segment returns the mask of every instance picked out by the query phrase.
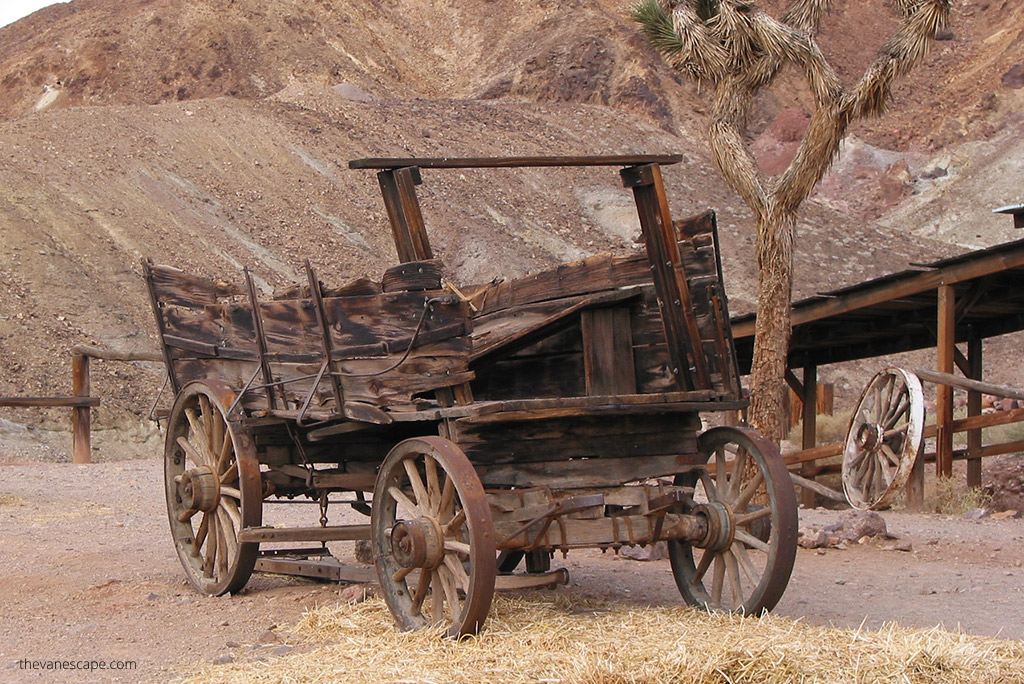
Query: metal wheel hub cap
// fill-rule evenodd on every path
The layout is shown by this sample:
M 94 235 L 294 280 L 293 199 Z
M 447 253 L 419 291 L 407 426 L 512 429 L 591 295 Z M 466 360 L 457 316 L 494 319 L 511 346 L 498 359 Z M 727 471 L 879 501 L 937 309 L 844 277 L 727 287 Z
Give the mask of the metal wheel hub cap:
M 206 512 L 213 511 L 218 505 L 220 497 L 220 483 L 219 478 L 210 466 L 201 466 L 186 471 L 182 474 L 179 484 L 179 492 L 183 504 L 187 509 Z
M 442 530 L 438 522 L 432 518 L 423 517 L 415 520 L 400 520 L 392 527 L 390 536 L 391 550 L 395 559 L 401 567 L 436 568 L 442 562 L 444 555 Z
M 734 540 L 735 530 L 735 520 L 730 507 L 723 503 L 715 501 L 695 508 L 694 514 L 704 518 L 707 523 L 707 532 L 704 538 L 696 542 L 694 546 L 716 552 L 729 548 Z

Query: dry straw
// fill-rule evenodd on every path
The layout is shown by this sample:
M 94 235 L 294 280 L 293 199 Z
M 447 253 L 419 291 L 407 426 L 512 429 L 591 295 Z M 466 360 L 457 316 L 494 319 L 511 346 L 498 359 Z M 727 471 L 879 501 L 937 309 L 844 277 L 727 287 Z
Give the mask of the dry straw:
M 984 682 L 1021 682 L 1024 671 L 1024 642 L 969 636 L 940 629 L 912 630 L 889 624 L 877 631 L 823 628 L 775 616 L 743 618 L 732 615 L 715 615 L 681 607 L 655 607 L 579 600 L 548 593 L 513 598 L 497 597 L 483 635 L 455 643 L 428 632 L 398 633 L 382 600 L 372 599 L 358 605 L 325 606 L 309 612 L 293 629 L 289 641 L 298 646 L 292 654 L 267 660 L 208 667 L 187 681 L 193 684 L 245 682 L 376 682 L 441 683 L 472 682 L 618 684 L 675 682 L 700 683 L 882 682 L 950 684 Z

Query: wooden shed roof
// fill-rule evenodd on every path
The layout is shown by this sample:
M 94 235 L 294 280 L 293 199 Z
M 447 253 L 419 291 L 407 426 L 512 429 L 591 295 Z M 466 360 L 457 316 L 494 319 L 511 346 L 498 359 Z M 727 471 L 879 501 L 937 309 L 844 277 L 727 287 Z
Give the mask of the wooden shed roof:
M 956 342 L 966 341 L 970 333 L 983 339 L 1024 329 L 1024 240 L 1019 240 L 926 264 L 911 264 L 909 269 L 855 285 L 820 294 L 797 302 L 793 306 L 793 333 L 788 364 L 794 368 L 867 358 L 936 346 L 938 290 L 941 285 L 952 285 L 956 303 Z M 732 319 L 733 329 L 740 364 L 744 373 L 749 371 L 753 348 L 754 313 Z

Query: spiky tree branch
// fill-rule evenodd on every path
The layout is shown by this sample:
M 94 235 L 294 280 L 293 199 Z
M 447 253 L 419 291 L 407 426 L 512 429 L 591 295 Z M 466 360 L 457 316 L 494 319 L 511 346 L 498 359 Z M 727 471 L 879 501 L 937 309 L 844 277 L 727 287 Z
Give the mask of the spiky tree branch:
M 932 40 L 948 19 L 951 0 L 894 0 L 903 20 L 853 89 L 846 90 L 814 39 L 833 0 L 793 0 L 780 21 L 761 11 L 752 0 L 638 0 L 631 13 L 653 46 L 677 69 L 716 88 L 709 130 L 712 155 L 727 181 L 755 213 L 758 225 L 759 298 L 752 380 L 751 423 L 776 440 L 781 437 L 783 377 L 790 331 L 789 309 L 792 283 L 792 249 L 797 210 L 832 164 L 850 124 L 855 118 L 884 113 L 895 80 L 923 61 Z M 787 63 L 802 69 L 817 102 L 807 132 L 789 166 L 778 176 L 766 179 L 744 141 L 753 100 L 759 91 L 772 83 Z

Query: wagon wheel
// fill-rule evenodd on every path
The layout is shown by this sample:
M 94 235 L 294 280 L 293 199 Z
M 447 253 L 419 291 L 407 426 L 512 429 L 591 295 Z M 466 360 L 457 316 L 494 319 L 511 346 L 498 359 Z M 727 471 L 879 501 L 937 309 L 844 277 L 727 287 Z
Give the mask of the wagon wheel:
M 401 630 L 412 630 L 440 624 L 448 637 L 457 637 L 478 632 L 486 619 L 493 596 L 496 572 L 496 548 L 493 527 L 483 488 L 470 461 L 456 445 L 442 438 L 430 436 L 405 440 L 392 449 L 382 464 L 376 479 L 371 520 L 371 531 L 376 571 L 388 606 Z
M 241 528 L 260 525 L 262 518 L 262 495 L 259 468 L 253 444 L 247 435 L 224 416 L 235 395 L 225 383 L 212 380 L 201 380 L 186 385 L 177 396 L 170 414 L 165 447 L 165 490 L 172 538 L 189 582 L 204 594 L 213 596 L 237 591 L 245 585 L 252 573 L 258 552 L 258 543 L 239 542 L 237 538 Z
M 699 452 L 714 468 L 714 475 L 705 468 L 678 475 L 675 484 L 694 487 L 694 508 L 687 512 L 704 517 L 709 525 L 707 535 L 697 542 L 669 541 L 669 552 L 672 569 L 678 588 L 687 603 L 708 609 L 755 614 L 774 607 L 786 589 L 795 559 L 798 521 L 795 494 L 786 466 L 776 446 L 752 430 L 730 427 L 718 427 L 703 433 L 698 442 Z M 756 467 L 751 479 L 743 481 L 745 471 L 749 474 L 751 460 Z M 768 502 L 759 506 L 755 501 Z
M 887 506 L 908 480 L 922 441 L 924 417 L 924 403 L 920 380 L 914 374 L 899 368 L 892 367 L 879 372 L 865 388 L 854 413 L 847 436 L 842 465 L 842 481 L 847 500 L 856 509 L 877 509 Z

